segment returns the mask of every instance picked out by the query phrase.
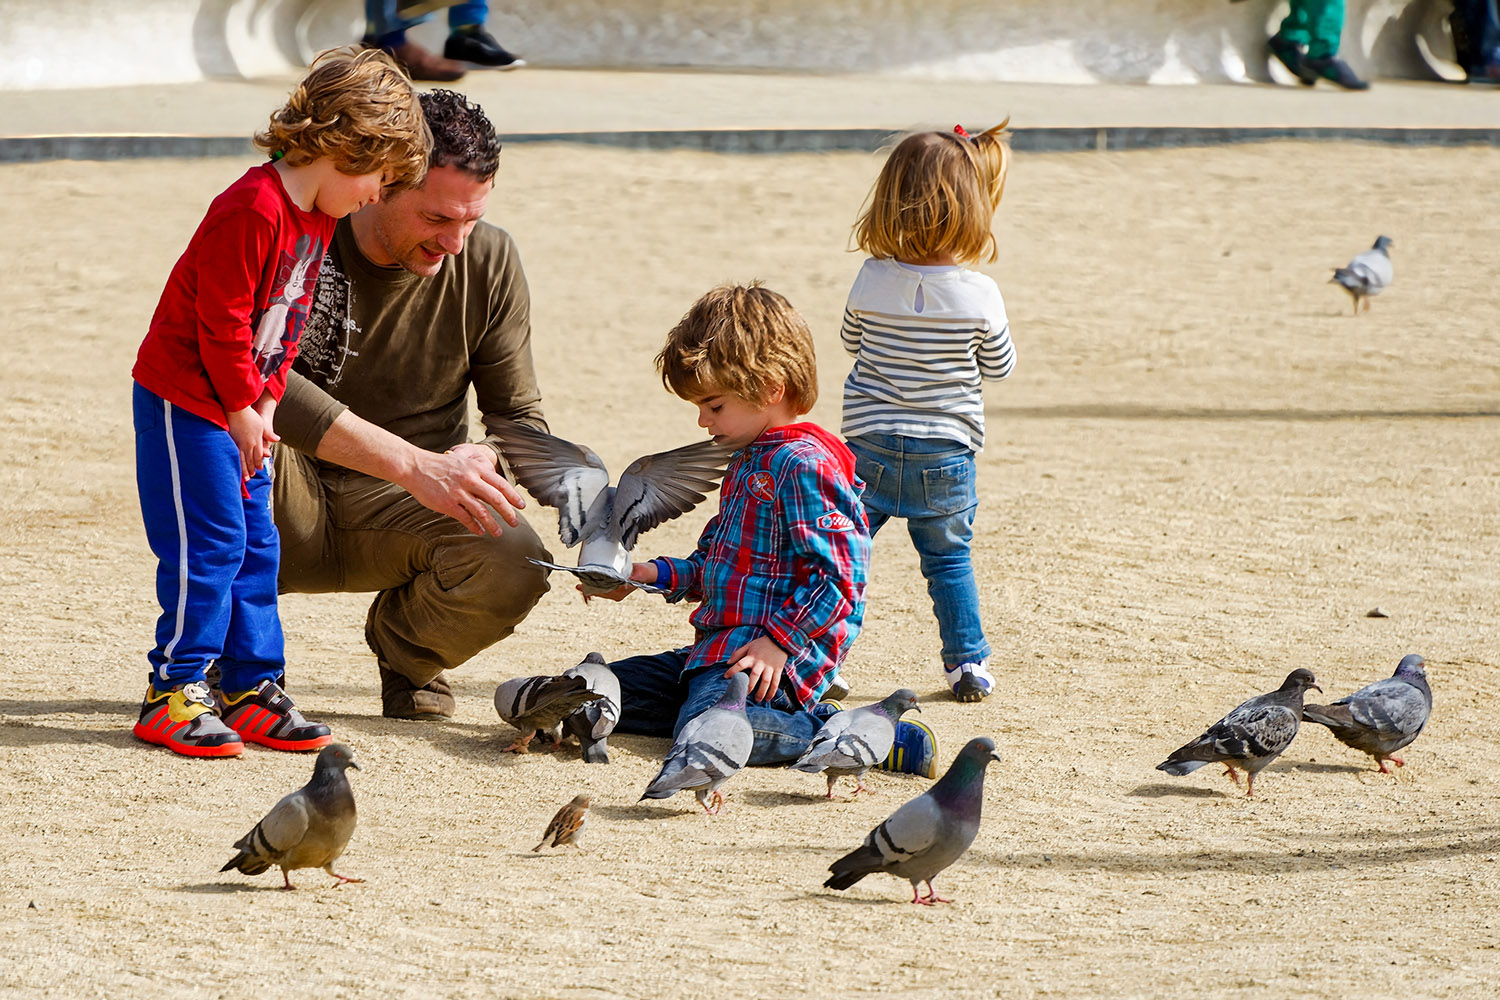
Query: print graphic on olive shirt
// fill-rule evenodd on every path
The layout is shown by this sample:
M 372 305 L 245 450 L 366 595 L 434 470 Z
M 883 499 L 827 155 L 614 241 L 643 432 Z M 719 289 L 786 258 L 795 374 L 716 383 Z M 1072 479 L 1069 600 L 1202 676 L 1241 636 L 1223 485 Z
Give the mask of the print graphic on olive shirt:
M 353 296 L 351 281 L 337 268 L 333 255 L 329 254 L 324 259 L 308 316 L 299 356 L 315 382 L 330 390 L 340 384 L 346 360 L 359 354 L 350 347 L 351 339 L 361 332 L 352 318 Z
M 309 275 L 314 263 L 322 258 L 325 251 L 321 241 L 304 234 L 296 242 L 294 255 L 283 250 L 278 261 L 270 301 L 256 323 L 256 333 L 252 348 L 252 360 L 263 378 L 268 378 L 280 368 L 292 348 L 296 346 L 306 324 L 312 291 Z

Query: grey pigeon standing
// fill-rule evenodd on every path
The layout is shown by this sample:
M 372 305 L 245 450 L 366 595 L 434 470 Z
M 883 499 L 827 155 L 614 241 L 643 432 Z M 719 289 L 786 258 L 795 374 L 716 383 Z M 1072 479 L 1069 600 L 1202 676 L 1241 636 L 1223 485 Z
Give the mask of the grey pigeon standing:
M 872 872 L 886 872 L 908 880 L 912 886 L 914 904 L 929 905 L 950 900 L 937 896 L 932 880 L 967 851 L 977 834 L 980 821 L 985 772 L 990 761 L 1001 759 L 991 738 L 980 737 L 967 742 L 945 774 L 926 792 L 907 802 L 867 835 L 861 847 L 832 863 L 829 870 L 832 874 L 823 886 L 839 890 L 847 889 Z M 926 882 L 928 895 L 920 896 L 918 885 Z
M 283 797 L 255 827 L 234 845 L 238 852 L 219 871 L 236 869 L 248 875 L 259 875 L 274 865 L 282 869 L 286 890 L 295 889 L 288 876 L 291 869 L 320 868 L 341 883 L 363 881 L 336 873 L 332 867 L 349 842 L 356 824 L 356 807 L 346 768 L 361 769 L 348 746 L 334 742 L 319 751 L 311 781 L 305 786 Z
M 856 778 L 855 794 L 868 791 L 861 778 L 868 769 L 886 758 L 894 744 L 896 724 L 907 710 L 921 711 L 914 691 L 902 688 L 896 691 L 880 702 L 849 711 L 838 712 L 829 717 L 813 738 L 804 754 L 790 768 L 809 773 L 824 773 L 827 781 L 827 798 L 831 799 L 838 778 L 847 775 Z
M 658 774 L 648 786 L 641 798 L 664 799 L 683 789 L 692 789 L 707 814 L 715 815 L 722 809 L 723 797 L 719 789 L 731 777 L 745 766 L 753 747 L 754 733 L 745 712 L 748 689 L 748 673 L 742 672 L 733 676 L 718 702 L 686 723 L 676 738 Z
M 584 678 L 589 690 L 602 696 L 580 706 L 564 719 L 563 725 L 567 734 L 579 739 L 583 761 L 590 763 L 609 763 L 606 739 L 612 733 L 619 720 L 622 697 L 619 680 L 598 652 L 589 652 L 581 663 L 563 672 L 563 676 L 578 676 Z
M 1391 677 L 1375 682 L 1329 705 L 1307 705 L 1304 711 L 1305 719 L 1325 726 L 1344 744 L 1374 757 L 1382 773 L 1390 773 L 1386 761 L 1403 767 L 1405 762 L 1393 754 L 1412 743 L 1425 727 L 1431 712 L 1432 696 L 1425 672 L 1425 660 L 1420 655 L 1412 654 L 1402 659 Z
M 630 583 L 631 553 L 639 534 L 689 511 L 717 487 L 732 452 L 708 440 L 634 460 L 620 478 L 618 486 L 611 486 L 606 466 L 593 451 L 517 422 L 504 422 L 492 429 L 501 451 L 519 483 L 541 503 L 559 510 L 559 536 L 566 547 L 582 544 L 576 568 L 532 559 L 535 564 L 577 575 L 586 597 L 608 592 Z
M 1304 695 L 1309 688 L 1322 692 L 1310 670 L 1299 668 L 1290 673 L 1277 691 L 1257 696 L 1242 703 L 1197 738 L 1173 752 L 1157 769 L 1175 776 L 1185 775 L 1209 763 L 1224 763 L 1227 775 L 1238 785 L 1238 767 L 1246 770 L 1246 797 L 1253 797 L 1254 776 L 1285 751 L 1297 734 L 1304 710 Z
M 1393 266 L 1387 251 L 1393 245 L 1390 238 L 1382 235 L 1378 237 L 1371 249 L 1358 254 L 1344 267 L 1336 268 L 1330 282 L 1339 284 L 1350 294 L 1353 301 L 1354 313 L 1358 315 L 1362 302 L 1366 312 L 1369 308 L 1368 298 L 1379 294 L 1393 281 Z
M 606 697 L 601 693 L 590 690 L 587 678 L 566 673 L 559 676 L 539 675 L 512 679 L 499 684 L 494 695 L 495 708 L 501 719 L 520 730 L 520 735 L 504 752 L 527 753 L 530 740 L 540 732 L 555 747 L 561 743 L 561 723 L 584 703 Z

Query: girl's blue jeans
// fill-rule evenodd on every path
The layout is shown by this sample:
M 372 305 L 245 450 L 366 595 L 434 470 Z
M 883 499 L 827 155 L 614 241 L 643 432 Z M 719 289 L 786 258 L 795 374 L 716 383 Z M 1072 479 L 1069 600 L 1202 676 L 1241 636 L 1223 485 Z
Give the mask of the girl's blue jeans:
M 992 654 L 980 621 L 978 593 L 971 562 L 970 547 L 977 504 L 975 453 L 956 441 L 870 433 L 850 438 L 848 443 L 856 458 L 856 473 L 867 484 L 863 496 L 872 538 L 891 517 L 905 518 L 938 622 L 944 667 L 950 668 L 962 663 L 981 661 Z

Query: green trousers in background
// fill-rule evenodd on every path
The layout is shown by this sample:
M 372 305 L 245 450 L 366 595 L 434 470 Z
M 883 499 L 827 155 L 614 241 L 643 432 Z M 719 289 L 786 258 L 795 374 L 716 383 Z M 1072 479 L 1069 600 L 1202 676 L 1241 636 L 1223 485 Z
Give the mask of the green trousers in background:
M 1340 46 L 1344 15 L 1344 0 L 1291 0 L 1289 14 L 1280 25 L 1279 34 L 1289 41 L 1305 47 L 1307 57 L 1313 59 L 1325 59 L 1336 55 Z

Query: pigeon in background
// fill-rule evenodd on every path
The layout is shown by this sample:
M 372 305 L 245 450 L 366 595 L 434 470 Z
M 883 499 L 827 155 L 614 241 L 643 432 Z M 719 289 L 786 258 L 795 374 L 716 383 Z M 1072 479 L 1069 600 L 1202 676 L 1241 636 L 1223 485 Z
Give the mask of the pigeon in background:
M 238 852 L 219 871 L 236 869 L 248 875 L 259 875 L 274 865 L 282 869 L 286 890 L 294 889 L 288 872 L 305 868 L 321 868 L 340 883 L 363 881 L 338 874 L 333 867 L 352 836 L 356 822 L 355 802 L 346 771 L 350 767 L 361 769 L 349 747 L 335 742 L 323 748 L 317 756 L 312 779 L 305 786 L 283 797 L 255 827 L 234 845 Z
M 539 675 L 512 679 L 499 684 L 494 695 L 495 707 L 501 719 L 520 730 L 520 736 L 503 752 L 527 753 L 530 740 L 540 732 L 555 747 L 561 744 L 561 723 L 584 703 L 606 697 L 601 693 L 590 690 L 587 677 L 565 674 L 558 676 Z
M 709 815 L 717 815 L 724 803 L 719 787 L 746 765 L 753 747 L 754 733 L 745 712 L 748 687 L 748 673 L 742 672 L 733 676 L 719 701 L 683 726 L 668 754 L 659 773 L 648 786 L 641 798 L 661 799 L 669 797 L 679 790 L 692 789 L 701 805 Z
M 549 823 L 540 842 L 532 849 L 533 853 L 539 852 L 550 840 L 553 847 L 571 845 L 582 851 L 580 842 L 581 832 L 591 800 L 588 794 L 579 794 L 558 810 Z
M 601 696 L 582 705 L 564 719 L 563 723 L 566 734 L 579 740 L 583 760 L 588 763 L 609 763 L 606 739 L 618 724 L 622 697 L 619 680 L 598 652 L 589 652 L 579 664 L 563 672 L 563 676 L 583 676 L 589 690 Z
M 1339 741 L 1352 748 L 1370 754 L 1377 762 L 1381 773 L 1390 773 L 1386 761 L 1404 767 L 1404 761 L 1392 755 L 1412 743 L 1424 728 L 1430 716 L 1432 696 L 1424 669 L 1425 661 L 1420 655 L 1412 654 L 1402 659 L 1391 677 L 1375 682 L 1331 704 L 1305 706 L 1304 719 L 1327 727 Z
M 926 792 L 907 802 L 867 835 L 861 847 L 832 863 L 829 870 L 832 874 L 823 886 L 839 890 L 847 889 L 872 872 L 886 872 L 908 880 L 912 886 L 914 904 L 929 905 L 950 900 L 937 896 L 932 880 L 967 851 L 977 834 L 980 820 L 985 772 L 990 761 L 1001 759 L 991 738 L 979 737 L 964 746 L 946 773 Z M 926 882 L 928 895 L 920 896 L 918 885 Z
M 1209 763 L 1224 763 L 1228 774 L 1238 786 L 1238 768 L 1245 769 L 1247 776 L 1246 797 L 1253 797 L 1254 776 L 1287 749 L 1296 735 L 1304 711 L 1303 700 L 1307 689 L 1321 690 L 1310 670 L 1299 668 L 1290 673 L 1277 691 L 1257 696 L 1242 703 L 1197 738 L 1172 753 L 1157 769 L 1175 776 L 1185 775 Z
M 1357 254 L 1346 267 L 1336 268 L 1330 282 L 1339 284 L 1350 294 L 1353 301 L 1354 313 L 1358 315 L 1362 302 L 1366 312 L 1369 308 L 1368 298 L 1379 294 L 1393 281 L 1393 265 L 1388 254 L 1388 248 L 1393 245 L 1390 238 L 1382 235 L 1377 238 L 1371 249 Z
M 868 769 L 886 758 L 894 744 L 896 724 L 907 710 L 921 711 L 914 691 L 902 688 L 878 702 L 861 708 L 832 714 L 815 735 L 803 755 L 789 767 L 808 773 L 824 773 L 827 781 L 827 798 L 831 799 L 838 778 L 847 775 L 856 778 L 855 794 L 868 791 L 861 778 Z
M 687 512 L 706 499 L 722 477 L 732 452 L 708 440 L 634 460 L 620 478 L 618 486 L 610 486 L 608 469 L 593 451 L 520 423 L 506 421 L 491 431 L 519 483 L 540 502 L 559 510 L 559 536 L 566 547 L 582 544 L 576 568 L 532 559 L 538 565 L 575 574 L 581 582 L 585 597 L 608 592 L 632 583 L 630 553 L 641 533 Z

